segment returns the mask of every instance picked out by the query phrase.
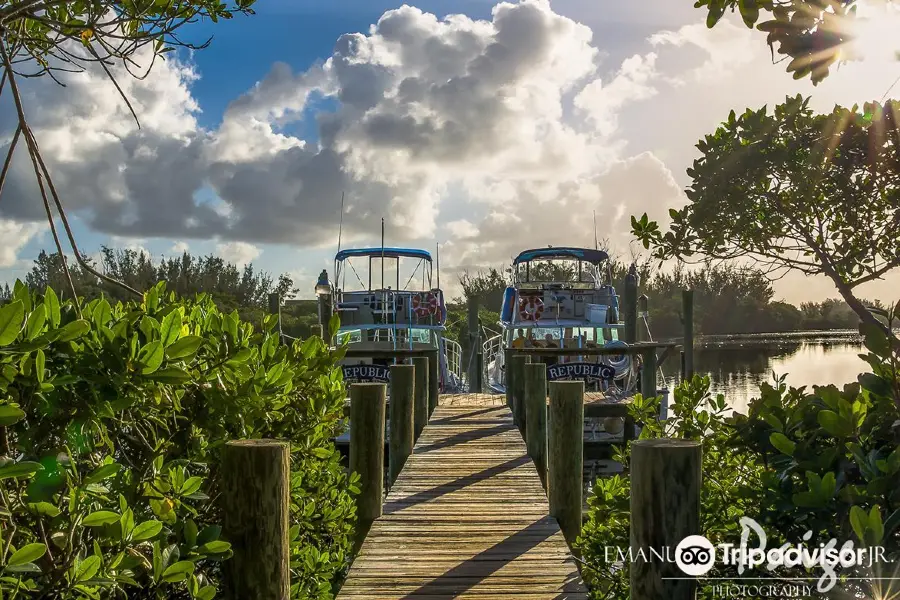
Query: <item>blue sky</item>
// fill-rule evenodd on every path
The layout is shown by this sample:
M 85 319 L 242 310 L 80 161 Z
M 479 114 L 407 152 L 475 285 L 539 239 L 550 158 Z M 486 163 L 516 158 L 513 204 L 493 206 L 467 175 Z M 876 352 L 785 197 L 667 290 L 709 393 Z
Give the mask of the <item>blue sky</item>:
M 177 252 L 186 245 L 195 254 L 214 252 L 278 273 L 289 271 L 307 296 L 317 273 L 330 264 L 336 244 L 341 190 L 348 191 L 345 236 L 356 244 L 377 244 L 379 216 L 387 217 L 389 242 L 433 249 L 436 240 L 442 243 L 442 283 L 452 287 L 456 275 L 467 269 L 499 266 L 524 247 L 593 241 L 590 215 L 596 210 L 601 233 L 621 255 L 637 253 L 628 235 L 627 216 L 644 212 L 665 220 L 669 208 L 681 204 L 696 141 L 726 117 L 729 110 L 779 102 L 786 94 L 811 93 L 818 108 L 876 99 L 900 72 L 898 64 L 845 66 L 816 90 L 772 65 L 763 37 L 729 16 L 716 30 L 705 29 L 703 11 L 692 9 L 692 0 L 549 0 L 518 0 L 492 16 L 496 3 L 488 0 L 421 0 L 412 12 L 386 1 L 261 0 L 254 16 L 189 25 L 181 37 L 197 43 L 213 35 L 211 46 L 155 68 L 145 82 L 129 82 L 129 95 L 141 102 L 143 131 L 137 132 L 108 83 L 95 73 L 83 84 L 60 88 L 27 81 L 37 134 L 65 194 L 79 244 L 89 254 L 103 245 L 141 247 L 155 256 Z M 21 161 L 0 205 L 0 281 L 23 276 L 35 255 L 52 241 L 22 202 L 29 202 L 27 164 Z M 781 297 L 796 302 L 834 294 L 828 281 L 788 278 L 775 286 Z M 469 91 L 448 102 L 448 82 L 466 71 Z M 0 150 L 9 141 L 11 124 L 0 118 Z M 250 110 L 227 118 L 224 111 L 237 100 Z M 138 220 L 98 218 L 121 209 Z M 337 95 L 351 92 L 363 104 L 341 103 Z M 369 30 L 390 10 L 389 23 L 372 35 Z M 478 22 L 461 24 L 445 16 L 461 13 Z M 160 228 L 158 216 L 169 215 L 176 228 Z M 874 295 L 887 295 L 888 283 L 874 289 Z

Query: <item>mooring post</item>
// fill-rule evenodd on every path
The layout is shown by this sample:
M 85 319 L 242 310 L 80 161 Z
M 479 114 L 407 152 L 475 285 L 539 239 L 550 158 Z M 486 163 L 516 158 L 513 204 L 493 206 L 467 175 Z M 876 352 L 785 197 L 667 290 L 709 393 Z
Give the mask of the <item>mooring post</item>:
M 582 519 L 584 396 L 584 381 L 556 381 L 550 383 L 549 390 L 550 403 L 548 420 L 549 424 L 548 448 L 549 452 L 548 485 L 550 514 L 557 519 L 568 543 L 572 547 L 581 531 Z
M 529 363 L 524 366 L 524 398 L 526 421 L 526 444 L 528 453 L 534 462 L 542 483 L 546 490 L 547 484 L 547 381 L 546 367 L 545 363 Z
M 477 361 L 475 359 L 480 348 L 480 339 L 478 321 L 479 307 L 480 299 L 478 295 L 474 294 L 467 297 L 468 344 L 468 350 L 466 358 L 467 372 L 467 377 L 469 384 L 469 392 L 474 393 L 481 393 L 481 387 Z
M 637 309 L 638 313 L 638 323 L 636 335 L 636 341 L 649 341 L 651 337 L 649 329 L 649 297 L 645 294 L 641 294 L 638 298 L 638 305 Z
M 414 420 L 414 443 L 418 441 L 419 437 L 428 421 L 429 413 L 429 359 L 426 357 L 413 357 L 412 361 L 415 371 L 413 416 Z
M 390 429 L 389 450 L 389 471 L 391 485 L 395 482 L 406 461 L 413 451 L 414 420 L 415 366 L 407 364 L 399 364 L 390 366 L 390 391 L 389 414 Z
M 316 336 L 321 338 L 324 340 L 324 336 L 323 327 L 321 324 L 312 324 L 311 327 L 311 336 Z
M 687 577 L 674 562 L 676 547 L 687 536 L 700 534 L 701 444 L 696 441 L 669 439 L 655 439 L 633 441 L 631 448 L 631 508 L 630 547 L 634 555 L 630 568 L 631 600 L 694 600 L 697 583 L 693 577 Z M 672 562 L 651 559 L 651 551 L 674 558 Z
M 290 480 L 290 445 L 284 441 L 255 439 L 228 441 L 223 448 L 221 467 L 222 487 L 221 503 L 222 511 L 222 536 L 231 546 L 234 556 L 223 564 L 223 596 L 229 600 L 288 600 L 290 596 L 290 546 L 289 542 Z
M 513 413 L 515 422 L 518 426 L 520 431 L 524 438 L 525 432 L 524 399 L 524 365 L 531 362 L 531 357 L 527 355 L 513 354 L 511 359 L 511 363 L 507 366 L 508 376 L 511 380 L 512 394 L 512 404 L 511 409 Z
M 683 336 L 684 368 L 683 379 L 692 379 L 694 374 L 694 351 L 693 304 L 693 290 L 682 290 L 683 312 Z
M 631 265 L 628 271 L 624 281 L 622 309 L 624 320 L 624 324 L 623 341 L 629 344 L 634 344 L 637 339 L 637 320 L 638 278 L 635 265 Z
M 428 419 L 438 405 L 439 389 L 440 382 L 439 375 L 439 357 L 438 350 L 428 351 Z
M 361 545 L 373 521 L 382 514 L 382 508 L 384 477 L 384 457 L 386 398 L 387 383 L 357 383 L 350 386 L 350 439 L 349 470 L 360 475 L 360 493 L 357 499 L 357 512 L 356 549 Z
M 652 348 L 646 348 L 641 351 L 642 360 L 641 373 L 641 393 L 644 397 L 651 398 L 658 396 L 657 381 L 657 375 L 658 367 L 656 349 Z

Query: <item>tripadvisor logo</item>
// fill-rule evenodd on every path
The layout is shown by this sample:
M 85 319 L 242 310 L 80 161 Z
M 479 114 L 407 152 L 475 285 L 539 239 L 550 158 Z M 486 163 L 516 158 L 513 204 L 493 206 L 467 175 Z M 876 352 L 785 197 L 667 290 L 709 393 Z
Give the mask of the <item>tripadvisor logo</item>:
M 743 574 L 747 569 L 764 568 L 771 572 L 783 568 L 801 567 L 823 571 L 819 577 L 809 577 L 810 581 L 818 578 L 817 591 L 826 592 L 832 589 L 837 581 L 837 568 L 872 567 L 874 563 L 887 563 L 891 561 L 885 557 L 885 548 L 881 546 L 865 547 L 855 547 L 853 541 L 849 540 L 839 545 L 836 538 L 823 543 L 808 544 L 813 534 L 809 530 L 803 537 L 802 543 L 787 543 L 777 547 L 767 548 L 767 536 L 761 526 L 753 519 L 743 517 L 739 520 L 742 530 L 739 544 L 727 543 L 714 544 L 704 536 L 692 535 L 682 539 L 672 551 L 672 547 L 628 549 L 627 555 L 618 548 L 606 548 L 606 562 L 630 561 L 674 563 L 686 576 L 702 578 L 717 564 L 736 569 L 738 575 Z M 749 545 L 751 534 L 755 534 L 758 539 L 756 546 Z M 617 558 L 610 556 L 610 550 L 616 550 Z M 761 580 L 779 578 L 773 577 L 757 577 Z

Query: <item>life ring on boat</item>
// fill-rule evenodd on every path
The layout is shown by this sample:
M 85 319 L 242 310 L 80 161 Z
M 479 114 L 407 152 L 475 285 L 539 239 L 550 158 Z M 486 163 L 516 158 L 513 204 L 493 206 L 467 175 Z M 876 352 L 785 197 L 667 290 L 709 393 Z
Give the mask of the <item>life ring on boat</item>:
M 519 303 L 519 315 L 522 320 L 527 321 L 536 321 L 540 319 L 544 308 L 544 302 L 539 296 L 528 296 L 526 297 L 521 297 Z
M 439 308 L 439 303 L 436 295 L 431 292 L 420 294 L 414 295 L 412 299 L 412 308 L 416 315 L 423 317 L 435 314 Z

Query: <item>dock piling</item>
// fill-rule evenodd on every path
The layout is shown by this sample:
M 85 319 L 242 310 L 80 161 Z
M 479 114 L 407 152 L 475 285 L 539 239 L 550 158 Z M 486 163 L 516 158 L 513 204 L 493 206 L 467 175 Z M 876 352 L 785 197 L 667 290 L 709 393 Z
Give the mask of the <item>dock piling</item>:
M 557 519 L 569 545 L 573 546 L 580 532 L 582 523 L 584 395 L 584 381 L 555 381 L 550 383 L 549 390 L 550 405 L 548 418 L 549 426 L 548 446 L 549 454 L 548 485 L 550 514 Z
M 414 422 L 415 372 L 415 366 L 408 364 L 398 364 L 390 366 L 390 392 L 389 415 L 390 429 L 389 452 L 389 471 L 391 484 L 393 484 L 413 450 Z
M 290 478 L 290 445 L 285 441 L 255 439 L 228 441 L 223 450 L 221 467 L 222 479 L 222 537 L 230 543 L 234 556 L 223 564 L 224 574 L 223 585 L 224 597 L 230 600 L 288 600 L 290 595 L 290 546 L 289 542 Z
M 514 417 L 514 421 L 517 425 L 522 435 L 525 436 L 525 431 L 526 419 L 524 413 L 524 365 L 533 361 L 530 356 L 517 354 L 513 354 L 510 363 L 507 367 L 508 386 L 511 394 L 511 409 Z
M 382 506 L 384 482 L 384 455 L 386 399 L 386 383 L 358 383 L 350 385 L 350 448 L 349 465 L 350 471 L 358 473 L 360 477 L 360 493 L 357 499 L 357 513 L 356 548 L 362 543 L 373 521 L 382 514 Z
M 630 568 L 631 600 L 694 600 L 697 583 L 695 579 L 686 577 L 675 562 L 643 560 L 653 552 L 669 552 L 674 558 L 677 545 L 686 537 L 700 534 L 701 445 L 695 441 L 670 439 L 638 440 L 632 443 L 631 471 L 631 509 L 630 548 L 635 553 Z
M 429 411 L 429 357 L 413 357 L 411 360 L 415 370 L 415 381 L 413 417 L 414 417 L 414 443 L 417 442 L 424 428 L 428 421 Z
M 657 381 L 658 362 L 655 348 L 645 348 L 641 353 L 642 360 L 641 371 L 641 394 L 645 397 L 652 398 L 658 396 Z
M 528 454 L 534 462 L 543 486 L 547 489 L 547 388 L 546 365 L 542 363 L 532 363 L 524 365 L 524 398 L 526 421 L 526 433 L 525 437 Z

